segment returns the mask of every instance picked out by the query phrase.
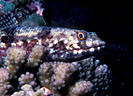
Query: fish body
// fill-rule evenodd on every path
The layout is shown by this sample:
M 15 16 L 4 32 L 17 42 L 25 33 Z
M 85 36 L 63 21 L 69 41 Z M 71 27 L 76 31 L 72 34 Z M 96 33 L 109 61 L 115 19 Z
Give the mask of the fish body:
M 95 32 L 88 32 L 84 30 L 73 29 L 56 27 L 49 27 L 31 26 L 23 26 L 19 27 L 15 27 L 17 28 L 12 32 L 14 33 L 13 36 L 9 36 L 1 35 L 0 50 L 0 56 L 6 56 L 6 52 L 9 47 L 18 47 L 23 49 L 26 50 L 28 56 L 31 53 L 32 49 L 35 45 L 40 45 L 44 47 L 44 52 L 45 56 L 44 59 L 48 61 L 71 61 L 78 60 L 85 57 L 86 56 L 92 55 L 95 51 L 100 50 L 100 48 L 104 47 L 105 43 L 105 42 L 100 39 L 96 34 Z M 9 39 L 10 42 L 5 42 L 2 38 L 7 39 L 5 38 Z
M 6 57 L 8 51 L 7 51 L 9 47 L 16 47 L 21 48 L 25 50 L 28 56 L 29 56 L 31 52 L 35 45 L 43 46 L 44 53 L 44 59 L 48 61 L 71 61 L 78 60 L 82 58 L 85 58 L 85 56 L 93 55 L 96 51 L 101 49 L 105 44 L 105 42 L 100 39 L 96 34 L 95 32 L 88 32 L 84 30 L 72 29 L 68 28 L 52 27 L 51 27 L 31 26 L 27 24 L 28 25 L 21 25 L 25 18 L 34 12 L 36 10 L 30 10 L 27 8 L 15 8 L 13 11 L 5 14 L 0 14 L 0 58 Z

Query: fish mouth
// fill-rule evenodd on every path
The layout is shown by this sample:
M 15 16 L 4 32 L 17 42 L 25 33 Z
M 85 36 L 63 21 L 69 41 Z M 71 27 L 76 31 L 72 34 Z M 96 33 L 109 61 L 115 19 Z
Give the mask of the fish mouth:
M 95 52 L 95 51 L 99 51 L 103 48 L 105 47 L 105 42 L 101 42 L 101 44 L 93 45 L 91 47 L 87 46 L 82 46 L 82 48 L 78 49 L 76 49 L 76 48 L 72 50 L 67 50 L 69 51 L 73 51 L 73 54 L 77 54 L 90 53 L 91 54 Z
M 82 49 L 85 51 L 88 51 L 94 53 L 92 52 L 99 51 L 103 48 L 106 46 L 105 45 L 101 45 L 97 46 L 94 46 Z

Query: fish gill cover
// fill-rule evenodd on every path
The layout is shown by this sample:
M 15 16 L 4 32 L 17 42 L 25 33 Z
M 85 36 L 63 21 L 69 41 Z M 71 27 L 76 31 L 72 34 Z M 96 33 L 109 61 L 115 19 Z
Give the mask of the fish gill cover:
M 84 30 L 72 29 L 66 28 L 46 27 L 42 15 L 43 10 L 46 10 L 40 6 L 42 6 L 42 0 L 0 0 L 0 60 L 0 96 L 89 96 L 111 96 L 111 86 L 110 88 L 111 80 L 111 73 L 110 69 L 107 64 L 103 64 L 101 61 L 96 58 L 95 54 L 99 53 L 100 50 L 105 47 L 105 42 L 98 37 L 95 32 L 88 32 Z

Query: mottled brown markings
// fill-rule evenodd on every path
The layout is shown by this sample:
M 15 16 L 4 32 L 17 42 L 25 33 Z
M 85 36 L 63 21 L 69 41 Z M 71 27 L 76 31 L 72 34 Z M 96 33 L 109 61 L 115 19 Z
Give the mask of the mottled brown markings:
M 42 45 L 47 46 L 49 45 L 49 41 L 54 37 L 50 35 L 46 35 L 48 36 L 44 37 L 41 39 Z
M 60 57 L 61 55 L 68 56 L 66 55 L 67 53 L 71 56 L 75 56 L 75 54 L 84 52 L 84 53 L 88 51 L 89 49 L 95 47 L 93 46 L 87 47 L 88 43 L 86 43 L 86 40 L 90 41 L 90 39 L 83 40 L 79 40 L 77 37 L 77 33 L 76 32 L 79 32 L 76 30 L 74 34 L 74 31 L 72 30 L 63 30 L 59 28 L 58 29 L 57 31 L 56 28 L 52 30 L 52 31 L 48 29 L 48 30 L 40 28 L 38 30 L 38 27 L 36 27 L 34 28 L 38 31 L 37 32 L 34 30 L 30 28 L 28 30 L 30 30 L 31 34 L 27 34 L 28 32 L 27 29 L 22 28 L 18 28 L 18 30 L 23 29 L 20 31 L 22 32 L 18 31 L 17 30 L 18 34 L 20 33 L 20 35 L 14 35 L 15 36 L 15 40 L 13 42 L 17 44 L 17 42 L 21 41 L 26 40 L 21 46 L 21 43 L 18 44 L 17 47 L 20 47 L 27 51 L 28 55 L 29 54 L 34 46 L 39 44 L 40 45 L 44 46 L 46 50 L 47 52 L 48 50 L 48 55 L 51 54 L 56 54 L 53 56 L 58 58 L 56 59 L 61 59 L 61 58 L 63 59 L 62 57 Z M 96 39 L 100 40 L 94 35 L 96 34 L 89 34 L 89 35 L 88 39 L 89 38 L 93 39 L 93 41 Z M 66 59 L 70 57 L 65 57 L 64 58 L 64 59 L 66 58 Z M 75 57 L 71 57 L 72 58 L 76 58 L 77 56 Z M 78 50 L 83 49 L 80 51 Z M 51 47 L 48 46 L 51 45 Z M 29 27 L 24 27 L 27 28 Z M 26 35 L 25 33 L 26 31 Z M 28 39 L 28 43 L 27 41 Z
M 60 43 L 59 41 L 57 45 L 56 43 L 56 48 L 62 50 L 64 50 L 65 46 L 64 42 L 62 41 L 60 41 Z
M 29 42 L 27 45 L 32 47 L 33 46 L 37 43 L 35 42 L 38 42 L 38 40 L 34 39 L 36 40 L 30 40 L 30 44 Z
M 75 34 L 72 34 L 70 35 L 74 37 Z M 76 35 L 77 35 L 77 34 L 76 33 Z
M 46 38 L 50 33 L 50 31 L 46 30 L 48 31 L 43 31 L 38 33 L 37 37 L 40 39 L 42 38 Z
M 23 46 L 25 49 L 28 43 L 27 40 L 22 40 L 23 44 Z
M 66 38 L 66 35 L 63 33 L 61 33 L 59 34 L 53 38 L 57 38 L 57 40 L 60 40 L 62 38 Z

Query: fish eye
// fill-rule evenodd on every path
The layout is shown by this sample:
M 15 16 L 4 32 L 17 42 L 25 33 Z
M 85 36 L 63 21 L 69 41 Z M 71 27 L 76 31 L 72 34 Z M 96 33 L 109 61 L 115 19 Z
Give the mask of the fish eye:
M 78 32 L 77 35 L 78 39 L 83 40 L 85 39 L 85 36 L 83 32 Z

